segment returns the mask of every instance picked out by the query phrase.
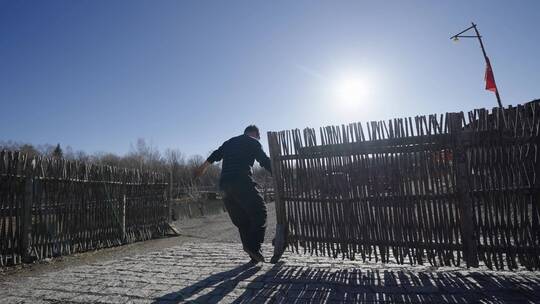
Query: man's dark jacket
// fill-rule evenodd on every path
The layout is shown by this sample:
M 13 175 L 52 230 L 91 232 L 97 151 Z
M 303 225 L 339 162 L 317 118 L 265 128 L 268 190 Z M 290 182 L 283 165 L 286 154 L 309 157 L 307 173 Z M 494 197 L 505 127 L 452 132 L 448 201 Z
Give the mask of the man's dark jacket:
M 220 186 L 227 182 L 244 181 L 252 181 L 251 175 L 252 175 L 251 169 L 256 159 L 262 167 L 271 172 L 271 163 L 269 158 L 263 150 L 259 141 L 245 134 L 230 139 L 225 142 L 208 157 L 207 161 L 210 163 L 223 160 L 221 173 Z

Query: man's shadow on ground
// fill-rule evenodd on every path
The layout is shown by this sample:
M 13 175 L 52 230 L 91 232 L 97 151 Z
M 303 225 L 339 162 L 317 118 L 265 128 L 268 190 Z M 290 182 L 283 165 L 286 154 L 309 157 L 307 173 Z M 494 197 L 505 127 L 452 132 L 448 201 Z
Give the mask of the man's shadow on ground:
M 176 303 L 185 302 L 186 299 L 198 293 L 202 290 L 212 286 L 212 291 L 192 300 L 188 301 L 188 303 L 217 303 L 230 292 L 235 289 L 238 284 L 256 274 L 262 267 L 250 263 L 246 263 L 230 270 L 214 274 L 206 278 L 180 290 L 179 291 L 170 293 L 155 299 L 154 303 Z
M 540 279 L 508 276 L 501 277 L 492 272 L 447 272 L 423 271 L 417 272 L 402 270 L 356 269 L 352 268 L 338 270 L 325 268 L 290 266 L 279 263 L 249 282 L 241 295 L 236 298 L 228 298 L 228 302 L 237 303 L 265 303 L 271 299 L 270 303 L 368 303 L 389 302 L 412 303 L 477 303 L 483 300 L 490 302 L 535 303 L 540 301 Z M 229 294 L 242 281 L 251 277 L 260 271 L 261 267 L 246 264 L 222 273 L 215 274 L 190 286 L 156 299 L 156 303 L 179 303 L 205 289 L 212 290 L 187 303 L 217 303 Z

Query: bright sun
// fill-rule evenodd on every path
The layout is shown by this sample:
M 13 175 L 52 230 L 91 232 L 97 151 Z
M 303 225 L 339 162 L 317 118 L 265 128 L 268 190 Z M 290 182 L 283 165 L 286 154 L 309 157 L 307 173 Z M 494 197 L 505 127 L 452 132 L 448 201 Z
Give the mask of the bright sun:
M 371 93 L 371 89 L 369 83 L 366 79 L 356 76 L 348 76 L 342 78 L 336 82 L 334 90 L 336 98 L 338 99 L 341 104 L 348 106 L 354 106 L 359 105 L 367 101 L 367 99 Z

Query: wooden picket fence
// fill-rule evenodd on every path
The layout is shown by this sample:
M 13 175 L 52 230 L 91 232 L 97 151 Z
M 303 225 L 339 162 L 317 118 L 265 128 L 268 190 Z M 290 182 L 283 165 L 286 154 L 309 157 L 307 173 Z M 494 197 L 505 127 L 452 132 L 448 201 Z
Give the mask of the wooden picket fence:
M 14 265 L 22 262 L 119 245 L 140 240 L 144 240 L 164 234 L 168 221 L 167 183 L 165 177 L 157 173 L 143 172 L 55 159 L 39 158 L 30 159 L 25 155 L 18 152 L 0 151 L 0 265 Z
M 364 125 L 358 123 L 320 128 L 318 137 L 315 129 L 310 128 L 268 133 L 276 193 L 277 235 L 273 262 L 277 261 L 286 248 L 318 255 L 387 262 L 457 266 L 463 265 L 475 267 L 481 264 L 497 269 L 525 267 L 529 269 L 540 269 L 540 103 L 533 103 L 505 109 L 475 110 L 465 115 L 461 112 L 373 122 Z

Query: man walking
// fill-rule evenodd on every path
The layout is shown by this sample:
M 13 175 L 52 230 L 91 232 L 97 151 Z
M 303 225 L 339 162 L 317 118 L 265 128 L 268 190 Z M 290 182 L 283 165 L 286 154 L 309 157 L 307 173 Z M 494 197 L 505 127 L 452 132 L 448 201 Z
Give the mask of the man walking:
M 271 166 L 270 159 L 262 149 L 259 131 L 255 125 L 250 125 L 245 129 L 244 134 L 229 139 L 210 155 L 203 165 L 197 169 L 196 176 L 201 176 L 212 163 L 223 160 L 220 182 L 220 187 L 224 194 L 224 203 L 234 225 L 238 227 L 244 251 L 250 256 L 252 263 L 265 262 L 261 252 L 261 245 L 264 241 L 267 213 L 263 198 L 255 187 L 257 184 L 253 181 L 251 169 L 255 160 L 264 168 L 271 173 Z

